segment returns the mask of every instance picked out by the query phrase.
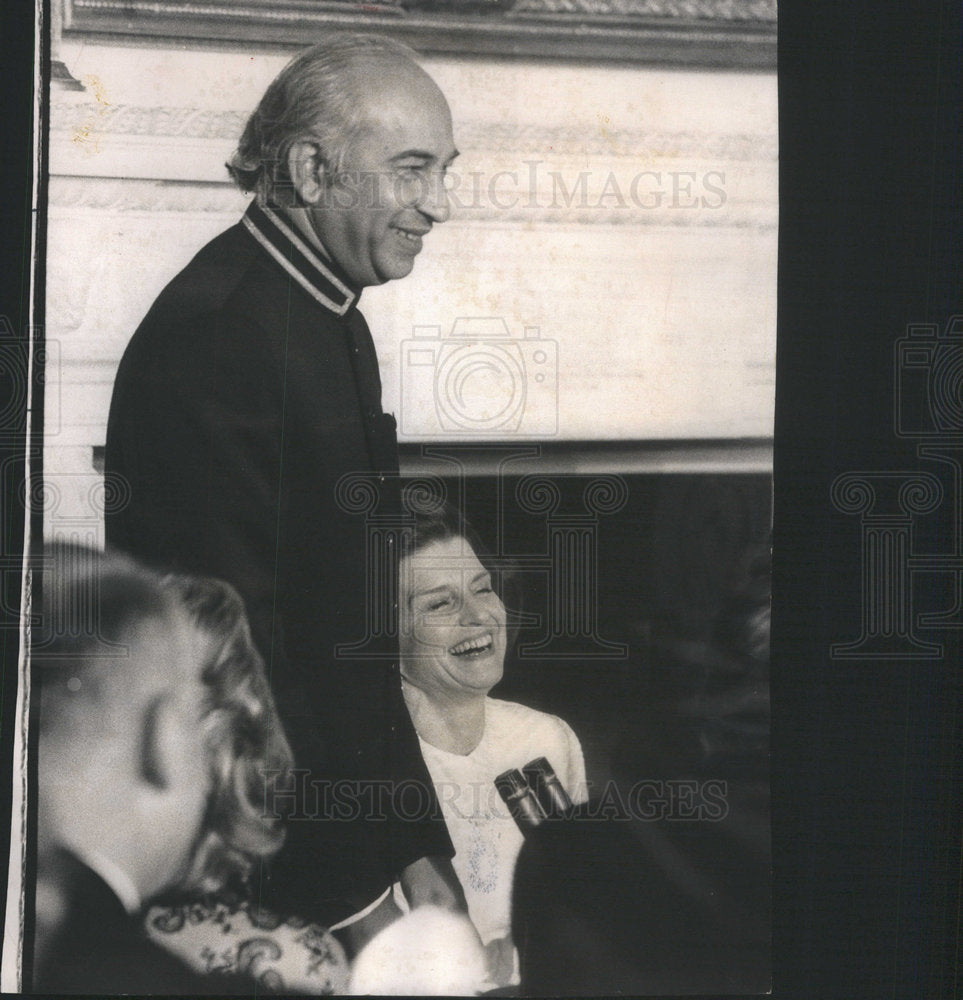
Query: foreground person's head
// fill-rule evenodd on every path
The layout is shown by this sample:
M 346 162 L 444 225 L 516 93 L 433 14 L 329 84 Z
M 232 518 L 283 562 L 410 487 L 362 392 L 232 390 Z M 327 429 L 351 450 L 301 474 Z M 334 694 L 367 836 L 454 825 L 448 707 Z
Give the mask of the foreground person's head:
M 38 765 L 38 834 L 40 858 L 64 849 L 92 867 L 121 872 L 142 902 L 169 888 L 217 888 L 233 871 L 243 875 L 253 858 L 275 851 L 283 837 L 278 821 L 262 818 L 264 769 L 287 767 L 291 759 L 268 694 L 262 665 L 251 645 L 241 601 L 231 589 L 215 581 L 164 580 L 122 556 L 67 546 L 54 546 L 45 578 L 43 622 L 34 651 L 34 676 L 40 686 Z
M 41 858 L 48 849 L 63 848 L 87 861 L 103 859 L 126 874 L 142 900 L 176 883 L 186 872 L 207 803 L 210 783 L 202 724 L 204 692 L 198 663 L 193 653 L 190 622 L 184 609 L 158 578 L 126 558 L 71 546 L 54 546 L 48 553 L 48 571 L 44 576 L 42 625 L 33 651 L 34 677 L 40 687 L 38 763 L 38 833 Z

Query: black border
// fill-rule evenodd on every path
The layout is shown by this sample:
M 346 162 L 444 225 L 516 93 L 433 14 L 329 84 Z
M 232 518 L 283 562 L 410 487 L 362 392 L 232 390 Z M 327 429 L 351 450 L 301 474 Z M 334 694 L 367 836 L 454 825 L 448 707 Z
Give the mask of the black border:
M 3 83 L 0 87 L 0 119 L 4 123 L 0 162 L 0 233 L 4 234 L 0 278 L 0 314 L 6 318 L 10 335 L 5 346 L 4 384 L 9 388 L 13 379 L 25 386 L 28 372 L 31 313 L 30 278 L 31 259 L 30 246 L 32 184 L 34 13 L 31 3 L 0 6 L 0 64 L 3 68 Z M 0 613 L 0 773 L 0 789 L 0 856 L 4 873 L 0 890 L 0 914 L 5 915 L 7 859 L 10 845 L 11 798 L 7 785 L 13 762 L 13 747 L 17 722 L 16 705 L 19 682 L 18 661 L 20 650 L 19 620 L 22 605 L 17 566 L 24 553 L 24 508 L 15 486 L 23 481 L 28 443 L 26 435 L 26 398 L 0 429 L 0 459 L 4 470 L 3 489 L 13 484 L 14 488 L 0 497 L 3 516 L 0 526 L 0 556 L 3 568 L 3 598 Z
M 861 623 L 859 519 L 834 509 L 830 485 L 843 472 L 881 470 L 913 472 L 918 466 L 914 445 L 894 435 L 894 344 L 910 323 L 944 323 L 963 308 L 960 128 L 961 10 L 957 0 L 880 4 L 863 0 L 841 3 L 786 0 L 780 7 L 779 69 L 781 153 L 772 672 L 775 876 L 775 997 L 808 999 L 959 996 L 960 828 L 960 767 L 954 744 L 960 739 L 959 636 L 946 632 L 943 661 L 833 661 L 829 646 L 856 637 Z M 923 589 L 916 610 L 928 610 Z
M 858 554 L 853 524 L 830 505 L 830 483 L 841 472 L 862 469 L 913 469 L 916 453 L 892 434 L 892 344 L 909 322 L 942 321 L 963 309 L 960 183 L 961 14 L 957 0 L 899 3 L 783 0 L 780 11 L 781 204 L 779 334 L 775 478 L 773 693 L 774 726 L 775 952 L 774 997 L 807 999 L 951 996 L 960 992 L 958 953 L 960 898 L 960 772 L 955 753 L 960 734 L 959 643 L 949 636 L 945 661 L 845 664 L 829 658 L 829 643 L 849 637 L 858 618 Z M 26 331 L 29 288 L 22 248 L 31 199 L 23 168 L 31 134 L 33 12 L 27 3 L 0 5 L 0 54 L 3 60 L 3 266 L 0 270 L 0 309 Z M 4 630 L 0 764 L 8 768 L 17 642 Z M 7 518 L 3 526 L 4 558 L 17 553 L 16 523 Z M 0 844 L 8 845 L 9 802 L 0 807 Z M 4 614 L 16 613 L 14 594 L 4 603 Z

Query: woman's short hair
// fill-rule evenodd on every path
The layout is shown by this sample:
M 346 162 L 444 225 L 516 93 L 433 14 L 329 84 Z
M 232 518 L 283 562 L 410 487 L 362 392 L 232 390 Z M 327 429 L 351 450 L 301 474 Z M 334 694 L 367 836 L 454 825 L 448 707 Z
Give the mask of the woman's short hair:
M 411 516 L 411 524 L 412 528 L 409 545 L 409 552 L 415 553 L 434 543 L 455 539 L 466 539 L 479 554 L 483 547 L 476 533 L 461 512 L 449 503 L 439 500 L 435 502 L 429 503 L 404 504 Z
M 190 870 L 183 886 L 186 891 L 214 892 L 231 882 L 245 882 L 258 858 L 273 855 L 283 843 L 285 833 L 281 818 L 265 813 L 266 792 L 272 782 L 283 779 L 293 766 L 292 754 L 275 707 L 261 657 L 253 643 L 242 599 L 234 588 L 221 580 L 170 575 L 164 582 L 188 611 L 207 700 L 203 717 L 213 786 Z
M 336 33 L 292 59 L 269 86 L 249 119 L 227 168 L 235 183 L 244 191 L 256 193 L 260 200 L 281 205 L 296 204 L 287 164 L 288 154 L 295 141 L 310 138 L 318 143 L 326 166 L 335 174 L 342 171 L 346 151 L 366 120 L 364 85 L 385 61 L 416 62 L 417 54 L 407 46 L 390 38 L 361 33 Z

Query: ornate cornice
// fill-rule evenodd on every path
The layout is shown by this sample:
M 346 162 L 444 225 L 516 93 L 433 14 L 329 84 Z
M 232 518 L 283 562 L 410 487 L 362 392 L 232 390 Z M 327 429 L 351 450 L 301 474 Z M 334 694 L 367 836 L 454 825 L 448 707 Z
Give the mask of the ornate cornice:
M 684 20 L 703 18 L 722 21 L 775 22 L 777 15 L 777 0 L 450 0 L 446 6 L 435 0 L 381 0 L 376 3 L 366 3 L 364 9 L 369 16 L 404 18 L 423 16 L 461 15 L 467 18 L 484 12 L 491 18 L 510 19 L 520 15 L 561 17 L 573 20 L 643 20 L 657 18 Z M 309 19 L 323 20 L 356 13 L 358 6 L 356 0 L 317 0 L 312 4 L 285 2 L 266 3 L 248 2 L 219 3 L 210 1 L 156 0 L 69 0 L 72 23 L 85 17 L 103 16 L 124 9 L 132 19 L 152 13 L 178 13 L 183 16 L 228 17 L 256 17 L 281 22 L 294 22 Z
M 778 155 L 777 136 L 762 134 L 655 130 L 640 128 L 602 130 L 591 126 L 549 126 L 537 124 L 470 123 L 458 127 L 459 143 L 467 150 L 496 153 L 536 154 L 606 156 L 637 158 L 671 157 L 733 161 L 748 160 L 776 160 Z
M 122 0 L 65 0 L 64 38 L 117 37 L 166 40 L 203 46 L 226 42 L 249 50 L 304 46 L 306 40 L 331 30 L 361 30 L 390 34 L 424 52 L 481 55 L 497 58 L 527 56 L 598 61 L 613 60 L 659 65 L 774 69 L 776 65 L 776 0 L 446 0 L 382 0 L 363 4 L 355 0 Z

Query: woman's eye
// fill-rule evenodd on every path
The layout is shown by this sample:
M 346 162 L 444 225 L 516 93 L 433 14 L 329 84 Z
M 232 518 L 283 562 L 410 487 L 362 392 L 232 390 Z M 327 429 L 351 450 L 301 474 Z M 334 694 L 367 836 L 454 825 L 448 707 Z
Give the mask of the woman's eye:
M 432 603 L 428 607 L 428 611 L 436 611 L 441 609 L 445 607 L 450 603 L 449 599 L 445 598 L 444 599 L 440 599 Z

